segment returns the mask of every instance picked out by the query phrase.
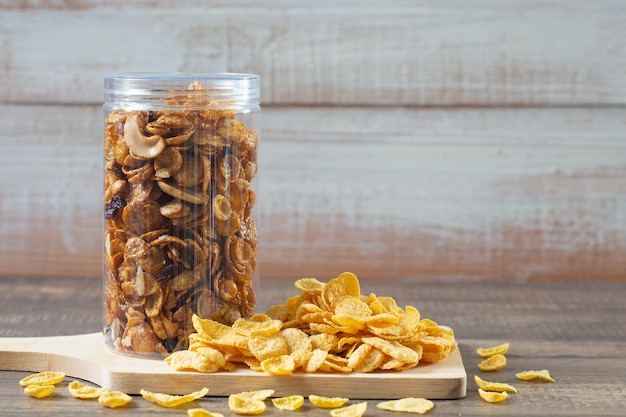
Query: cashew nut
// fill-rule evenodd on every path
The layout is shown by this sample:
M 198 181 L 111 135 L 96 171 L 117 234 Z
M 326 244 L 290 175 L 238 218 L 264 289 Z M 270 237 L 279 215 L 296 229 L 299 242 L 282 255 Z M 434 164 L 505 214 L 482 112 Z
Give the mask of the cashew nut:
M 147 122 L 147 117 L 142 117 L 141 113 L 134 113 L 129 115 L 124 126 L 124 139 L 130 150 L 135 156 L 148 159 L 154 158 L 160 154 L 166 147 L 166 141 L 159 135 L 146 136 L 143 131 L 143 128 Z

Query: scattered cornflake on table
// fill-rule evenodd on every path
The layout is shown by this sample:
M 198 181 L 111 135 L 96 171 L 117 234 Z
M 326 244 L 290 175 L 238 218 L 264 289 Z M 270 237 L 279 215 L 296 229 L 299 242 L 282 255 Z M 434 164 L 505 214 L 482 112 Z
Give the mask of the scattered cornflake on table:
M 293 411 L 299 409 L 304 403 L 304 397 L 300 395 L 295 395 L 291 396 L 272 399 L 272 402 L 275 407 L 281 410 L 289 411 Z
M 409 397 L 400 399 L 388 401 L 377 404 L 377 408 L 389 411 L 422 414 L 429 412 L 434 406 L 433 402 L 424 398 Z
M 54 385 L 59 383 L 63 381 L 66 375 L 62 372 L 45 371 L 40 373 L 32 374 L 24 378 L 19 381 L 20 386 L 26 387 L 32 385 Z
M 487 348 L 483 348 L 481 347 L 477 348 L 476 352 L 479 356 L 487 358 L 493 356 L 497 354 L 499 354 L 503 355 L 507 353 L 510 346 L 508 342 L 497 346 Z
M 555 382 L 555 381 L 551 376 L 547 368 L 542 370 L 533 370 L 521 372 L 516 374 L 517 379 L 528 381 L 531 380 L 538 380 L 542 381 Z
M 490 372 L 498 370 L 502 368 L 506 365 L 506 357 L 501 354 L 496 354 L 481 362 L 478 366 L 481 371 Z
M 483 389 L 485 391 L 508 392 L 517 393 L 517 389 L 513 386 L 509 384 L 505 383 L 494 382 L 486 381 L 475 375 L 474 379 L 479 388 Z
M 503 401 L 508 397 L 508 393 L 506 392 L 492 392 L 486 391 L 480 388 L 478 388 L 478 392 L 481 398 L 488 402 L 493 403 L 495 403 Z
M 108 391 L 100 396 L 98 399 L 99 403 L 108 408 L 118 408 L 130 403 L 132 401 L 132 397 L 120 391 Z
M 201 390 L 184 395 L 172 395 L 160 393 L 156 393 L 145 390 L 144 389 L 140 390 L 140 393 L 146 400 L 154 402 L 161 406 L 169 408 L 176 407 L 182 404 L 188 403 L 201 398 L 205 396 L 209 391 L 208 387 Z
M 360 417 L 364 415 L 367 410 L 367 402 L 361 402 L 348 406 L 331 410 L 330 413 L 331 417 Z
M 24 388 L 24 393 L 29 396 L 40 399 L 47 397 L 51 395 L 55 389 L 55 385 L 51 385 L 29 385 Z

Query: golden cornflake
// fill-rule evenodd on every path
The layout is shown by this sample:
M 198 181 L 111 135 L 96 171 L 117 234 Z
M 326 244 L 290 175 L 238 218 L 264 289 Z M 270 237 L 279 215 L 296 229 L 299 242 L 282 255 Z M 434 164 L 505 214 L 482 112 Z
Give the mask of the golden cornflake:
M 20 386 L 26 387 L 32 385 L 52 385 L 57 384 L 63 381 L 66 375 L 62 372 L 57 372 L 47 371 L 29 375 L 19 381 Z
M 295 362 L 293 358 L 289 355 L 283 355 L 279 356 L 273 357 L 261 361 L 260 365 L 262 370 L 271 375 L 288 375 L 292 374 L 295 368 Z
M 434 406 L 433 402 L 424 398 L 409 397 L 400 399 L 378 403 L 377 408 L 384 410 L 390 411 L 411 413 L 424 414 L 431 410 Z
M 508 393 L 506 392 L 489 392 L 484 390 L 480 388 L 478 388 L 478 390 L 480 397 L 486 401 L 491 403 L 495 403 L 503 401 L 508 397 Z
M 487 358 L 493 356 L 497 354 L 499 354 L 503 355 L 507 353 L 509 348 L 509 343 L 505 343 L 500 345 L 492 347 L 486 348 L 477 348 L 476 352 L 479 356 Z
M 350 399 L 339 397 L 329 397 L 319 396 L 311 394 L 308 398 L 310 402 L 314 405 L 319 408 L 337 408 L 343 406 Z
M 506 365 L 506 357 L 501 354 L 496 354 L 481 362 L 478 366 L 481 371 L 489 372 L 498 370 L 502 368 Z
M 82 383 L 78 381 L 73 381 L 68 385 L 68 389 L 73 398 L 82 399 L 94 399 L 98 398 L 103 394 L 108 392 L 108 388 L 100 387 L 87 386 Z
M 272 399 L 272 402 L 275 407 L 281 410 L 292 411 L 299 409 L 304 403 L 304 397 L 299 395 L 292 395 L 294 396 L 284 397 Z
M 187 412 L 188 417 L 224 417 L 223 414 L 215 412 L 211 412 L 202 408 L 194 408 L 192 409 L 188 409 Z
M 516 377 L 521 380 L 539 380 L 551 382 L 555 382 L 555 380 L 551 377 L 549 372 L 546 368 L 542 370 L 534 370 L 521 372 L 516 374 Z
M 122 392 L 118 391 L 108 391 L 100 396 L 98 399 L 99 403 L 108 408 L 116 408 L 124 406 L 132 401 L 132 397 Z
M 505 383 L 492 382 L 486 381 L 475 375 L 474 379 L 479 388 L 483 389 L 485 391 L 508 392 L 517 393 L 517 389 L 513 386 L 509 384 Z
M 50 396 L 55 389 L 54 385 L 47 384 L 45 385 L 29 385 L 24 388 L 24 393 L 29 396 L 40 399 L 40 398 L 44 398 Z
M 263 400 L 246 397 L 239 394 L 234 394 L 229 396 L 228 402 L 230 410 L 237 414 L 246 415 L 257 415 L 265 412 L 266 406 Z
M 349 406 L 332 410 L 330 412 L 331 417 L 360 417 L 364 415 L 367 409 L 367 402 L 360 402 L 362 403 L 357 403 Z
M 209 354 L 205 355 L 198 351 L 184 350 L 182 351 L 176 351 L 166 358 L 165 361 L 175 369 L 181 371 L 195 371 L 209 373 L 217 372 L 225 363 L 224 357 L 220 352 L 216 350 L 221 356 L 216 357 Z
M 209 392 L 209 388 L 202 388 L 204 389 L 184 395 L 172 395 L 160 393 L 156 393 L 145 390 L 144 389 L 140 390 L 140 394 L 147 400 L 154 402 L 164 407 L 176 407 L 182 404 L 188 403 L 201 398 L 205 396 Z
M 256 400 L 260 400 L 262 401 L 268 398 L 273 395 L 275 391 L 272 389 L 264 389 L 266 390 L 248 391 L 244 391 L 234 395 L 236 395 L 240 397 L 245 399 Z

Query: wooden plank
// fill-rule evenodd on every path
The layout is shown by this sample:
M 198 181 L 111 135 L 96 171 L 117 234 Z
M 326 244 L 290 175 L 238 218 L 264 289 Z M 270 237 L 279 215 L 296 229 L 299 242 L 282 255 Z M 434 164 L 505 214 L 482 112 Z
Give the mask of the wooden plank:
M 626 50 L 620 46 L 626 35 L 626 4 L 620 0 L 582 1 L 511 1 L 489 0 L 471 3 L 457 0 L 408 2 L 316 2 L 307 6 L 276 0 L 260 6 L 251 2 L 191 1 L 187 8 L 171 2 L 103 2 L 94 0 L 71 2 L 12 2 L 0 14 L 0 100 L 14 102 L 99 103 L 102 99 L 103 74 L 134 71 L 227 71 L 260 73 L 262 80 L 262 102 L 266 104 L 471 105 L 621 105 L 626 103 Z
M 361 277 L 516 280 L 623 281 L 626 274 L 626 180 L 626 118 L 622 109 L 466 109 L 266 107 L 263 114 L 263 139 L 260 156 L 261 274 L 278 277 L 311 276 L 330 277 L 349 269 Z M 98 106 L 4 105 L 0 105 L 0 141 L 4 146 L 0 160 L 0 275 L 101 275 L 100 205 L 101 189 L 101 114 Z

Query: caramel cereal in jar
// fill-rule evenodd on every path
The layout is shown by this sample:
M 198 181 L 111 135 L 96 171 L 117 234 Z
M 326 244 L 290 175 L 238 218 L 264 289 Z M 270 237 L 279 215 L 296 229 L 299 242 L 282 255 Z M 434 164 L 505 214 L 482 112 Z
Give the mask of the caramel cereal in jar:
M 194 314 L 228 324 L 251 315 L 255 306 L 255 290 L 259 277 L 257 265 L 258 241 L 255 177 L 257 172 L 259 97 L 260 84 L 258 76 L 249 74 L 191 74 L 175 73 L 114 75 L 105 77 L 104 134 L 104 332 L 106 344 L 116 351 L 132 355 L 162 357 L 187 346 L 189 334 L 195 332 L 191 319 Z

